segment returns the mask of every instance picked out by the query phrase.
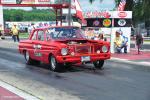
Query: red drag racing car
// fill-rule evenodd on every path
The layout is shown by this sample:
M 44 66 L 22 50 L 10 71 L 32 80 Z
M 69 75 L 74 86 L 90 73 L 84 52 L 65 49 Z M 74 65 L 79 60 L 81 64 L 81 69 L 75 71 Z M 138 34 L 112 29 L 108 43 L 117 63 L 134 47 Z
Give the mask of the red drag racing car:
M 80 28 L 71 26 L 72 27 L 62 26 L 54 26 L 52 27 L 36 29 L 31 33 L 28 40 L 24 40 L 19 43 L 19 52 L 24 55 L 25 59 L 27 64 L 40 64 L 38 63 L 43 62 L 49 64 L 50 64 L 52 70 L 55 71 L 61 71 L 62 66 L 66 66 L 80 63 L 80 64 L 85 63 L 93 63 L 96 68 L 102 68 L 104 63 L 104 60 L 109 59 L 110 59 L 110 46 L 109 42 L 103 41 L 87 40 L 85 37 L 83 32 Z

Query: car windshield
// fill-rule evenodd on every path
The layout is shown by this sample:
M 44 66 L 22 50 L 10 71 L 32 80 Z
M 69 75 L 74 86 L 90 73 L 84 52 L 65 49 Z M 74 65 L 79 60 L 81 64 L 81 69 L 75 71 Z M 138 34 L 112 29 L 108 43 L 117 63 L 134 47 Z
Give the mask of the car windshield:
M 48 38 L 49 37 L 52 39 L 84 39 L 85 37 L 83 32 L 80 28 L 74 27 L 59 27 L 55 28 L 49 28 L 46 33 Z

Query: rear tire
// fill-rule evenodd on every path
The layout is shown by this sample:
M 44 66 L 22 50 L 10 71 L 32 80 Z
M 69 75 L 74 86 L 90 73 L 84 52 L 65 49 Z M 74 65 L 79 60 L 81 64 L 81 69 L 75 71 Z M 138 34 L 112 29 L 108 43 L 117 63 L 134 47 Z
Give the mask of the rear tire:
M 104 64 L 104 60 L 101 60 L 93 62 L 94 66 L 99 69 L 103 69 L 102 68 Z
M 51 68 L 51 70 L 56 72 L 60 72 L 62 68 L 62 64 L 59 64 L 56 59 L 52 54 L 49 59 L 50 64 Z
M 31 58 L 28 52 L 29 51 L 25 51 L 24 53 L 24 57 L 27 65 L 39 65 L 40 63 L 40 61 L 35 60 Z

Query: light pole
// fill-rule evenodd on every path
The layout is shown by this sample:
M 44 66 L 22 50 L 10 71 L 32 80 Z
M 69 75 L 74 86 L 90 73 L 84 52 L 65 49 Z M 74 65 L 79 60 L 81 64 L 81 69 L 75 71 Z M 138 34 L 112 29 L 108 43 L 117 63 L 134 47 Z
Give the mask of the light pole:
M 71 0 L 69 0 L 69 4 L 68 17 L 68 26 L 71 26 Z

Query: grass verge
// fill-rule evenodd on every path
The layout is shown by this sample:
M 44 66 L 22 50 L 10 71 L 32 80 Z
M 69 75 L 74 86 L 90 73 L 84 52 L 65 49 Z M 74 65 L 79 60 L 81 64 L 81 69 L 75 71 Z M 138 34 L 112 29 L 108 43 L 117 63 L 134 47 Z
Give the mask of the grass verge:
M 28 38 L 29 36 L 29 34 L 27 33 L 20 33 L 19 36 L 21 38 Z

